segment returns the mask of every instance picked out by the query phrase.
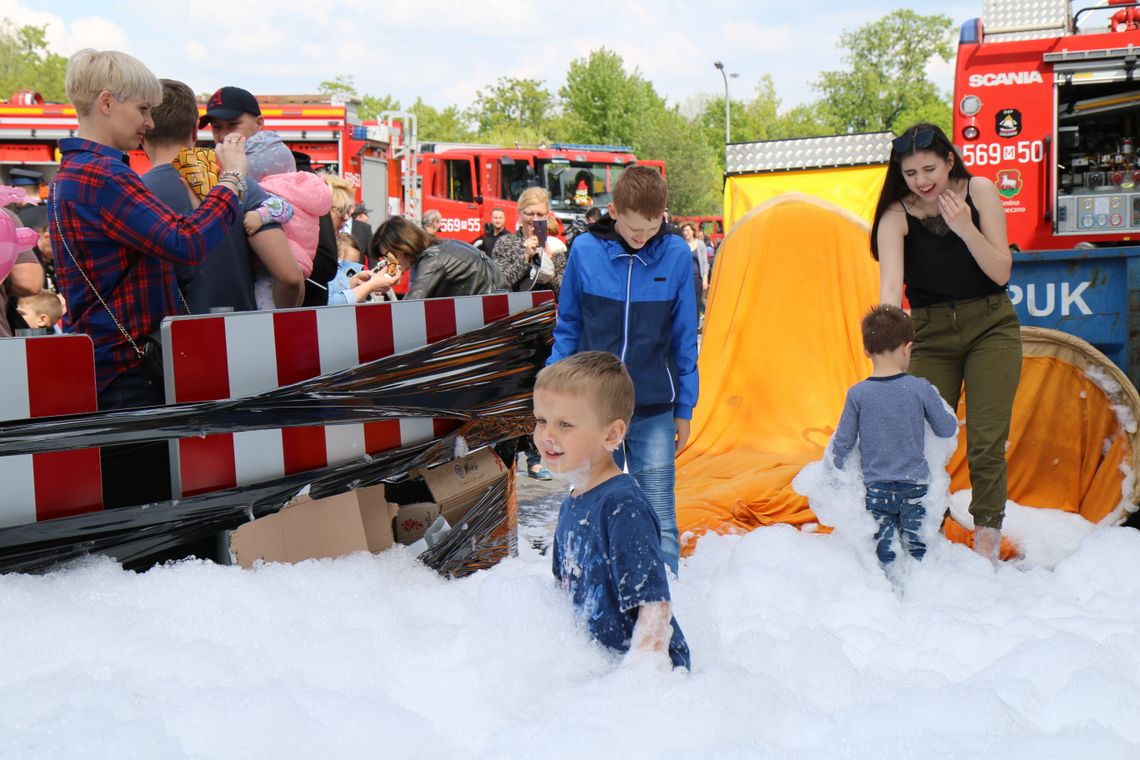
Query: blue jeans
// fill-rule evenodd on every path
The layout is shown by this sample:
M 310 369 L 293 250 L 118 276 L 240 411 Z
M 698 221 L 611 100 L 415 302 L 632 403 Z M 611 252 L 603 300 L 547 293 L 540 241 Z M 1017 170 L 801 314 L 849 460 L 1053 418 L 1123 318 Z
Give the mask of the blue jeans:
M 674 494 L 675 476 L 675 425 L 672 409 L 662 413 L 648 416 L 634 414 L 623 445 L 615 451 L 614 458 L 619 468 L 624 468 L 627 462 L 629 474 L 636 480 L 660 520 L 662 552 L 667 565 L 677 574 L 679 567 L 679 546 Z
M 921 561 L 926 551 L 926 546 L 918 534 L 925 512 L 921 500 L 927 493 L 927 485 L 901 481 L 866 483 L 866 507 L 879 525 L 875 536 L 877 556 L 881 564 L 886 565 L 894 561 L 895 555 L 891 545 L 897 531 L 903 549 L 916 559 Z

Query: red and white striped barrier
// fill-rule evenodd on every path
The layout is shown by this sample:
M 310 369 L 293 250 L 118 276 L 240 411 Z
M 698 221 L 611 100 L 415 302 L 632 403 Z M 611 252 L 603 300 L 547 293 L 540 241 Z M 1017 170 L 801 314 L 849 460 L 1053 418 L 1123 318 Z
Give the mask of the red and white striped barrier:
M 265 391 L 463 334 L 552 299 L 552 292 L 541 291 L 363 305 L 173 318 L 163 322 L 163 337 L 167 403 L 180 403 L 231 398 Z M 171 443 L 174 493 L 176 497 L 241 486 L 310 469 L 356 460 L 365 455 L 423 442 L 447 433 L 457 425 L 452 420 L 402 419 L 369 423 L 262 430 L 184 439 Z
M 84 335 L 0 338 L 0 420 L 15 420 L 96 411 L 97 401 L 92 341 Z M 100 457 L 98 448 L 70 451 L 0 457 L 0 528 L 102 510 Z

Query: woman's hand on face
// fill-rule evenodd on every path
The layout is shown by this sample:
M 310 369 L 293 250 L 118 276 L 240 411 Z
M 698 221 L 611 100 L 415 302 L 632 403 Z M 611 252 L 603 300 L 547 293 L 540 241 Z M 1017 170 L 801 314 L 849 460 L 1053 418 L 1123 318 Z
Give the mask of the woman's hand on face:
M 973 226 L 970 209 L 965 200 L 956 193 L 948 189 L 939 195 L 938 200 L 940 212 L 951 230 L 961 237 Z
M 246 155 L 246 138 L 238 133 L 232 133 L 215 145 L 215 153 L 222 172 L 231 171 L 238 171 L 244 175 L 248 174 L 248 163 Z

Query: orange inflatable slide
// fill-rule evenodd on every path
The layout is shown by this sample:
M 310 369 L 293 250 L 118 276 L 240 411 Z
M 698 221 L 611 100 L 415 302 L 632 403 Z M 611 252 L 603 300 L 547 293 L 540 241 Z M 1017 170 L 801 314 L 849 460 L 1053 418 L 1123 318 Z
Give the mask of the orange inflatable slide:
M 852 213 L 813 196 L 789 192 L 765 202 L 745 215 L 730 231 L 716 257 L 699 360 L 701 389 L 689 443 L 677 461 L 677 519 L 688 551 L 703 533 L 744 531 L 776 523 L 803 525 L 817 522 L 805 498 L 795 492 L 790 483 L 805 464 L 820 459 L 840 415 L 848 387 L 870 374 L 871 364 L 863 353 L 859 325 L 864 312 L 878 301 L 878 266 L 869 254 L 867 222 Z M 1136 422 L 1140 417 L 1140 398 L 1123 373 L 1084 341 L 1053 331 L 1023 327 L 1024 359 L 1009 443 L 1009 498 L 1020 505 L 1066 510 L 1097 523 L 1121 523 L 1134 508 L 1140 494 L 1133 474 L 1139 463 Z M 963 431 L 951 463 L 952 491 L 969 488 Z M 944 530 L 951 539 L 970 541 L 969 531 L 949 522 Z

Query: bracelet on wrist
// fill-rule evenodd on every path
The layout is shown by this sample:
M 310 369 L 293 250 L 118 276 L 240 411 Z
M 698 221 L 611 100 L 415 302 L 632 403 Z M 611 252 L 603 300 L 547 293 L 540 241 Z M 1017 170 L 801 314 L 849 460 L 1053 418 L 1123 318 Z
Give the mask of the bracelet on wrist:
M 247 184 L 243 175 L 240 171 L 232 170 L 229 170 L 219 173 L 219 182 L 229 181 L 233 183 L 235 192 L 240 196 L 243 195 L 247 188 Z

